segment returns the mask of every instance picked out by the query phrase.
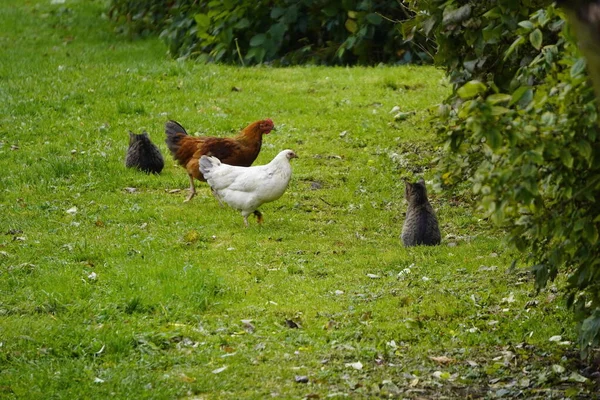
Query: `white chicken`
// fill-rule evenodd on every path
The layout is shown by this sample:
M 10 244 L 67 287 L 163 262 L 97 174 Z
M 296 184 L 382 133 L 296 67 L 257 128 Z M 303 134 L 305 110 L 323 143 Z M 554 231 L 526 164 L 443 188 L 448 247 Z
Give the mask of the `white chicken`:
M 256 215 L 259 225 L 263 220 L 262 215 L 258 209 L 262 204 L 279 199 L 284 193 L 289 183 L 292 172 L 290 160 L 298 157 L 293 150 L 283 150 L 270 163 L 260 166 L 242 167 L 225 164 L 215 157 L 203 155 L 200 159 L 199 168 L 218 200 L 226 203 L 233 208 L 241 211 L 246 226 L 248 226 L 248 217 L 252 212 Z

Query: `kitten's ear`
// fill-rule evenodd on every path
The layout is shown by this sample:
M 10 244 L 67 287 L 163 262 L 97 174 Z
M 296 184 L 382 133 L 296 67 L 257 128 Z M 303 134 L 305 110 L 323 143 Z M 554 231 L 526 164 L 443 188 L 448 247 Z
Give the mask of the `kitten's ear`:
M 148 133 L 145 131 L 143 131 L 142 134 L 143 137 L 149 138 Z
M 424 185 L 425 185 L 425 182 L 423 178 L 420 178 L 417 183 Z

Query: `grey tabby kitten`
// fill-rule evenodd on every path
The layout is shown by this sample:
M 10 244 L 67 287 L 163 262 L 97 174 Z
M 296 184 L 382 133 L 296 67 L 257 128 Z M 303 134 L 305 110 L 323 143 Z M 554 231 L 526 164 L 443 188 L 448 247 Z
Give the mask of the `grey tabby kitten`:
M 405 197 L 408 202 L 408 206 L 401 236 L 403 243 L 405 247 L 420 245 L 438 245 L 441 241 L 441 236 L 436 215 L 427 197 L 427 193 L 424 180 L 422 178 L 415 183 L 405 182 Z
M 125 160 L 126 167 L 131 168 L 136 168 L 147 173 L 160 173 L 164 166 L 164 159 L 158 147 L 151 142 L 147 132 L 144 131 L 141 135 L 129 132 L 130 141 Z

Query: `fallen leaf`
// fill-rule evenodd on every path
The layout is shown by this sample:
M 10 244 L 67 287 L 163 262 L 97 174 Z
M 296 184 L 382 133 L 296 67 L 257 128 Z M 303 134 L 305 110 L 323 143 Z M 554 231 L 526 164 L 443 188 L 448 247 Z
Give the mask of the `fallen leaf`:
M 363 366 L 363 364 L 359 361 L 352 363 L 346 363 L 345 366 L 347 367 L 351 367 L 357 370 L 362 370 Z
M 449 364 L 454 362 L 455 360 L 455 359 L 447 357 L 448 356 L 430 356 L 429 359 L 430 359 L 441 364 Z
M 137 188 L 131 187 L 125 187 L 124 190 L 130 193 L 135 193 L 137 190 Z
M 588 379 L 585 377 L 581 375 L 576 372 L 572 372 L 568 379 L 570 381 L 582 383 L 587 381 Z
M 73 215 L 77 213 L 78 209 L 76 206 L 74 206 L 67 210 L 66 211 L 67 214 Z
M 93 353 L 97 356 L 101 355 L 105 349 L 105 345 L 102 345 L 102 347 L 97 352 Z
M 224 371 L 228 368 L 227 366 L 223 366 L 223 367 L 218 368 L 212 371 L 213 374 L 218 374 Z
M 394 118 L 395 121 L 401 121 L 406 119 L 412 115 L 413 115 L 416 113 L 413 111 L 409 112 L 400 112 L 395 115 Z
M 558 335 L 556 335 L 551 337 L 550 336 L 549 341 L 554 342 L 558 342 L 562 340 L 562 336 Z
M 374 274 L 369 274 L 371 273 L 367 274 L 367 278 L 368 277 L 372 279 L 379 279 L 380 277 L 381 276 Z
M 395 383 L 390 380 L 384 380 L 381 385 L 381 389 L 380 389 L 383 394 L 386 394 L 392 397 L 397 397 L 401 395 L 402 391 Z
M 182 381 L 188 383 L 192 383 L 196 381 L 196 379 L 188 376 L 184 374 L 181 374 L 180 379 Z
M 447 372 L 439 371 L 435 371 L 432 375 L 437 379 L 447 380 L 452 376 Z
M 562 366 L 557 364 L 553 364 L 552 367 L 553 372 L 558 373 L 556 374 L 561 374 L 565 372 L 565 368 Z
M 307 376 L 303 376 L 297 375 L 295 377 L 295 382 L 298 383 L 308 383 L 309 381 L 308 377 Z
M 501 302 L 502 303 L 514 303 L 516 301 L 514 297 L 514 294 L 511 292 L 508 297 L 502 299 Z
M 226 345 L 222 345 L 220 349 L 226 353 L 231 353 L 235 352 L 235 348 L 234 348 L 231 346 Z

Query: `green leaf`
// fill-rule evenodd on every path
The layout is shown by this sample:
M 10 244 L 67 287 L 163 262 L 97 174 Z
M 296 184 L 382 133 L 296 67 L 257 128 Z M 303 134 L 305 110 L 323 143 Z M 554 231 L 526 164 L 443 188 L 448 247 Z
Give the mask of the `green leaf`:
M 498 94 L 493 94 L 487 97 L 486 100 L 492 104 L 495 104 L 509 102 L 512 98 L 512 96 L 508 94 L 500 93 L 496 93 Z
M 282 16 L 285 12 L 285 8 L 281 7 L 275 7 L 271 10 L 271 14 L 270 15 L 272 19 L 277 19 Z
M 574 160 L 572 155 L 571 154 L 567 149 L 563 148 L 560 152 L 560 158 L 564 166 L 565 166 L 570 169 L 572 169 Z
M 480 94 L 485 92 L 487 89 L 486 85 L 479 81 L 474 80 L 464 84 L 464 85 L 457 90 L 457 94 L 464 100 L 472 98 Z
M 493 150 L 500 148 L 502 144 L 502 136 L 500 132 L 498 130 L 494 129 L 489 129 L 485 135 L 486 139 L 486 142 L 490 148 L 495 149 Z
M 249 44 L 250 42 L 250 46 L 255 47 L 262 45 L 265 41 L 266 39 L 266 35 L 263 33 L 259 33 L 251 38 Z
M 429 37 L 430 32 L 431 32 L 435 25 L 437 21 L 436 18 L 432 17 L 428 19 L 424 21 L 423 22 L 422 24 L 423 32 L 427 38 L 428 37 Z
M 523 36 L 519 36 L 513 42 L 506 51 L 503 60 L 506 61 L 513 52 L 521 45 L 525 42 L 525 38 Z
M 282 23 L 277 23 L 273 25 L 272 25 L 268 32 L 271 36 L 272 40 L 276 43 L 280 44 L 287 29 L 286 25 Z
M 596 244 L 599 236 L 598 231 L 594 223 L 590 222 L 589 222 L 585 224 L 583 232 L 584 237 L 588 240 L 590 244 Z
M 379 25 L 382 23 L 383 19 L 379 14 L 375 13 L 371 13 L 366 15 L 366 19 L 370 24 L 375 25 Z
M 242 30 L 249 27 L 250 26 L 250 22 L 247 18 L 243 18 L 237 22 L 234 27 L 237 30 Z
M 443 15 L 443 22 L 442 20 L 443 25 L 456 24 L 461 22 L 467 19 L 471 16 L 471 4 L 467 4 L 463 6 L 456 9 L 452 9 L 449 7 L 444 8 Z
M 210 26 L 210 18 L 208 15 L 204 14 L 196 14 L 194 17 L 197 27 L 199 31 L 206 31 Z
M 528 30 L 533 30 L 535 26 L 534 25 L 531 21 L 527 20 L 523 20 L 525 21 L 521 21 L 517 24 L 521 27 Z
M 495 7 L 483 14 L 484 17 L 490 19 L 496 19 L 502 17 L 502 11 L 498 8 L 500 7 Z
M 584 140 L 581 140 L 576 143 L 576 146 L 578 151 L 585 160 L 589 162 L 591 161 L 592 153 L 592 147 L 589 142 Z
M 266 49 L 265 49 L 261 47 L 252 47 L 248 52 L 245 58 L 251 60 L 251 59 L 255 59 L 257 63 L 262 63 L 266 54 Z
M 543 125 L 549 126 L 551 127 L 555 125 L 556 121 L 556 115 L 553 113 L 548 111 L 544 113 L 543 113 L 541 117 L 541 121 Z
M 535 49 L 540 50 L 542 46 L 543 39 L 543 35 L 540 29 L 536 29 L 530 33 L 529 38 L 532 45 Z
M 491 115 L 496 116 L 502 115 L 507 113 L 511 112 L 511 110 L 505 107 L 499 106 L 493 106 L 491 109 Z
M 354 33 L 358 30 L 358 25 L 356 21 L 352 19 L 347 19 L 345 23 L 345 27 L 349 32 Z
M 570 73 L 571 78 L 575 78 L 579 76 L 579 75 L 583 73 L 586 67 L 586 61 L 584 57 L 580 57 L 573 65 L 571 68 Z
M 473 104 L 473 100 L 468 100 L 461 105 L 458 113 L 458 117 L 462 119 L 466 119 L 469 115 L 471 111 L 471 108 Z
M 533 97 L 533 93 L 531 88 L 527 86 L 522 86 L 513 92 L 512 98 L 509 104 L 510 105 L 517 104 L 515 103 L 520 103 L 525 100 L 527 100 L 527 104 Z

